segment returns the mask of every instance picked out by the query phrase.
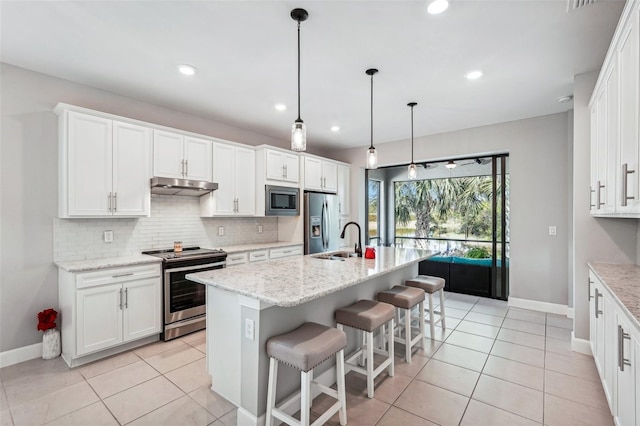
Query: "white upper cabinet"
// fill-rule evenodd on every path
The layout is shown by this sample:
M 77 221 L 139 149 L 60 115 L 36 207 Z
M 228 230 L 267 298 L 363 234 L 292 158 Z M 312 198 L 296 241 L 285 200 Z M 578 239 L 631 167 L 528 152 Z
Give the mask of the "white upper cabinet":
M 619 114 L 620 120 L 619 151 L 618 174 L 619 184 L 617 194 L 619 199 L 616 204 L 620 213 L 640 213 L 640 195 L 639 191 L 640 171 L 638 167 L 639 151 L 638 147 L 640 142 L 638 117 L 640 113 L 639 108 L 640 79 L 639 58 L 639 11 L 631 19 L 631 23 L 622 33 L 617 51 L 619 70 L 619 101 L 620 109 Z
M 337 162 L 310 156 L 303 156 L 304 160 L 304 189 L 325 192 L 337 192 L 338 181 L 337 170 Z
M 113 214 L 123 216 L 143 216 L 148 214 L 150 199 L 150 187 L 149 183 L 150 173 L 151 129 L 127 123 L 113 121 L 113 187 L 114 197 Z
M 255 152 L 252 148 L 222 143 L 213 142 L 213 181 L 219 184 L 218 189 L 200 198 L 201 208 L 201 216 L 255 216 Z
M 149 216 L 149 194 L 151 131 L 145 127 L 73 111 L 63 110 L 60 114 L 60 170 L 59 217 L 131 216 Z
M 189 136 L 185 136 L 161 130 L 154 130 L 153 137 L 153 175 L 157 177 L 162 177 L 211 181 L 211 160 L 212 144 L 210 141 Z
M 299 161 L 297 155 L 277 150 L 266 148 L 264 152 L 266 166 L 265 167 L 265 176 L 266 180 L 282 181 L 297 184 L 299 181 Z
M 640 1 L 633 0 L 626 3 L 621 19 L 606 57 L 590 103 L 591 123 L 591 215 L 598 216 L 640 217 L 640 184 L 639 155 L 640 138 L 639 125 L 640 71 L 639 67 L 640 55 L 639 27 L 640 23 Z
M 339 213 L 342 215 L 350 215 L 350 166 L 345 164 L 338 164 L 337 167 L 338 184 L 339 208 Z
M 188 136 L 184 138 L 184 149 L 185 175 L 188 179 L 211 181 L 212 163 L 212 142 Z

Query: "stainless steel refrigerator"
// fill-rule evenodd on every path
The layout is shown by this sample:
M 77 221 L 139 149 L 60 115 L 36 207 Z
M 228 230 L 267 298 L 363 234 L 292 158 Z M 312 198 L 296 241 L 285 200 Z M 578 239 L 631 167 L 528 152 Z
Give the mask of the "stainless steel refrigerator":
M 310 192 L 304 192 L 304 229 L 305 235 L 304 240 L 305 254 L 310 254 L 337 250 L 339 246 L 339 238 L 340 231 L 339 226 L 338 195 Z

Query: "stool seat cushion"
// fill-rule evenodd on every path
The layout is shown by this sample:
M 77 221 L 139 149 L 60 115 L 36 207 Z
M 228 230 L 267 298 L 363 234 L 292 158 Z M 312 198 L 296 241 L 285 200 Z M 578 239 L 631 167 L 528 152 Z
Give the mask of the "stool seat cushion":
M 409 309 L 424 301 L 425 295 L 424 291 L 420 289 L 412 287 L 395 286 L 389 290 L 380 292 L 376 295 L 378 300 L 384 302 L 389 303 L 399 308 Z
M 418 288 L 422 289 L 425 293 L 433 293 L 445 287 L 445 279 L 438 277 L 431 276 L 425 275 L 418 275 L 418 276 L 405 282 L 406 286 Z
M 370 332 L 374 330 L 394 318 L 395 307 L 387 303 L 368 300 L 361 300 L 353 304 L 344 308 L 338 309 L 335 313 L 336 322 L 350 327 Z
M 290 332 L 270 338 L 267 342 L 267 353 L 269 356 L 305 372 L 309 371 L 347 346 L 346 334 L 342 330 L 311 322 L 307 322 Z

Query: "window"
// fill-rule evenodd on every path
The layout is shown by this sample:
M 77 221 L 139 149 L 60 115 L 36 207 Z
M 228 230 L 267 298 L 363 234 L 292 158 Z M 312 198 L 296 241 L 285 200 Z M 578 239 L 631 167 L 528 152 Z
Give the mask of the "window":
M 380 240 L 380 232 L 381 228 L 380 223 L 380 198 L 381 182 L 373 179 L 368 179 L 368 195 L 367 193 L 368 201 L 368 239 L 371 245 L 377 245 Z

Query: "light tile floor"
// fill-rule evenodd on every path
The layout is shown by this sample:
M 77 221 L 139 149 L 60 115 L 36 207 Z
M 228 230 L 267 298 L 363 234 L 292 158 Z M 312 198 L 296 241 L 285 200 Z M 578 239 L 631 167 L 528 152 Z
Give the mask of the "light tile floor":
M 376 381 L 375 398 L 366 398 L 366 382 L 362 376 L 350 372 L 347 377 L 348 425 L 474 425 L 613 425 L 612 420 L 592 357 L 570 351 L 570 332 L 572 321 L 564 317 L 508 307 L 505 302 L 446 292 L 447 330 L 439 328 L 427 348 L 415 351 L 411 364 L 406 364 L 401 357 L 404 351 L 397 350 L 396 375 L 392 378 L 382 374 Z M 234 406 L 210 390 L 210 377 L 206 374 L 204 333 L 200 332 L 169 342 L 158 342 L 75 369 L 68 369 L 61 358 L 49 361 L 35 360 L 0 369 L 0 425 L 207 425 L 236 425 L 236 411 Z M 333 401 L 320 395 L 313 403 L 314 418 Z M 339 425 L 336 415 L 329 423 Z

